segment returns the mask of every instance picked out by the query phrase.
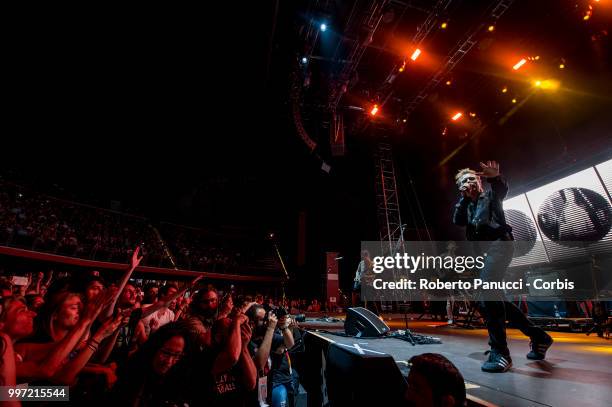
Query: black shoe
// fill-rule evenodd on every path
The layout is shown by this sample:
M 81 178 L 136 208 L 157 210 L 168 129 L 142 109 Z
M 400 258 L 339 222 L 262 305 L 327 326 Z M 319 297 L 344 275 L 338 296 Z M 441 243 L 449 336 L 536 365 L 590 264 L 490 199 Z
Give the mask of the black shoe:
M 494 373 L 500 373 L 505 372 L 512 367 L 512 361 L 509 355 L 505 355 L 495 350 L 485 351 L 485 354 L 489 354 L 488 360 L 484 362 L 481 368 L 482 371 Z
M 525 356 L 531 360 L 544 360 L 547 351 L 553 343 L 553 338 L 547 335 L 547 338 L 543 341 L 537 341 L 531 340 L 530 345 L 531 351 Z

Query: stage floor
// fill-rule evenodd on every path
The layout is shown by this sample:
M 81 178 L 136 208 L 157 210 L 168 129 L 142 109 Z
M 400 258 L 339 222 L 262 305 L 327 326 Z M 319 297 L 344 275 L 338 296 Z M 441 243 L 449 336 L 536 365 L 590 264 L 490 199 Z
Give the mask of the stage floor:
M 485 358 L 484 351 L 488 348 L 486 330 L 453 328 L 439 322 L 409 320 L 409 328 L 415 333 L 426 334 L 442 339 L 442 344 L 412 346 L 409 342 L 397 339 L 365 339 L 341 337 L 323 331 L 343 331 L 343 322 L 332 323 L 315 321 L 310 319 L 299 325 L 330 340 L 351 345 L 358 344 L 361 348 L 390 354 L 403 372 L 407 371 L 406 361 L 412 356 L 427 352 L 441 353 L 457 366 L 466 380 L 466 388 L 469 395 L 502 406 L 612 406 L 612 341 L 599 338 L 595 335 L 587 336 L 581 333 L 548 332 L 556 340 L 545 361 L 529 361 L 525 356 L 529 349 L 528 339 L 515 329 L 508 329 L 508 340 L 514 367 L 508 372 L 501 374 L 482 373 L 480 367 Z M 387 316 L 384 321 L 393 329 L 405 329 L 404 316 Z

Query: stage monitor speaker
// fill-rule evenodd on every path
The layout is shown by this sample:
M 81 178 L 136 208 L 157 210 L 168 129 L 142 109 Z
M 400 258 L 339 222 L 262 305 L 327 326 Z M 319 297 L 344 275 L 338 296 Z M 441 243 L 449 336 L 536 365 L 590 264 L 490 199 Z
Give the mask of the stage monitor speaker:
M 390 328 L 377 316 L 367 309 L 360 307 L 353 308 L 348 308 L 346 318 L 344 325 L 345 333 L 348 335 L 358 337 L 379 337 L 389 332 Z
M 392 356 L 386 354 L 361 351 L 353 346 L 342 345 L 337 343 L 329 345 L 325 370 L 327 391 L 330 407 L 355 406 L 398 406 L 404 403 L 403 397 L 407 386 L 406 381 Z

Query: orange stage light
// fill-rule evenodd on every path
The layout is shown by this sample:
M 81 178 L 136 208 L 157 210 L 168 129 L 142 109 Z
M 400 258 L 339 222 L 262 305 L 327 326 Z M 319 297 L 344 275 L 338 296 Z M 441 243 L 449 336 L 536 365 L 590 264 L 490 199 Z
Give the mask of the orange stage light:
M 462 117 L 464 115 L 461 112 L 457 112 L 456 114 L 451 117 L 452 122 L 453 121 L 456 121 Z
M 411 58 L 413 61 L 417 61 L 415 60 L 420 56 L 421 52 L 421 50 L 417 48 L 413 53 L 411 56 Z
M 370 111 L 370 113 L 373 117 L 374 116 L 378 113 L 379 109 L 379 108 L 377 104 L 375 104 Z
M 489 33 L 490 32 L 493 32 L 495 30 L 495 26 L 494 25 L 490 25 L 488 28 Z
M 528 61 L 524 58 L 519 61 L 513 66 L 513 69 L 516 70 L 520 69 L 520 68 Z

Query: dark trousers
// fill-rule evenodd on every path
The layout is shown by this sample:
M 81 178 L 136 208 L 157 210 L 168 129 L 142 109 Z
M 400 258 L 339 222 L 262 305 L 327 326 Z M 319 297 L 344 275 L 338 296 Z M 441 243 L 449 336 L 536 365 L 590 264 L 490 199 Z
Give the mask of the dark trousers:
M 506 336 L 506 321 L 508 321 L 525 335 L 536 341 L 543 341 L 548 336 L 541 328 L 534 326 L 517 306 L 507 301 L 502 291 L 495 293 L 488 292 L 485 299 L 479 301 L 480 308 L 485 318 L 489 336 L 489 344 L 491 348 L 505 355 L 509 355 Z M 485 265 L 480 274 L 480 278 L 485 281 L 503 281 L 505 272 L 512 259 L 513 251 L 513 242 L 501 239 L 486 243 L 486 254 Z M 498 301 L 491 301 L 491 296 L 498 298 Z

